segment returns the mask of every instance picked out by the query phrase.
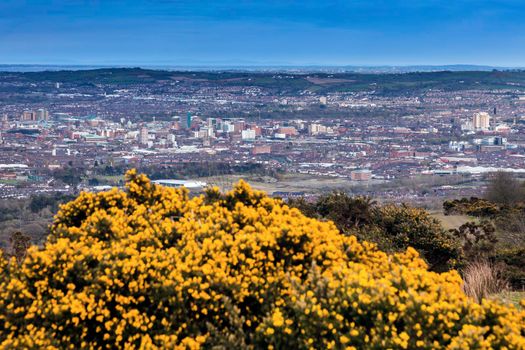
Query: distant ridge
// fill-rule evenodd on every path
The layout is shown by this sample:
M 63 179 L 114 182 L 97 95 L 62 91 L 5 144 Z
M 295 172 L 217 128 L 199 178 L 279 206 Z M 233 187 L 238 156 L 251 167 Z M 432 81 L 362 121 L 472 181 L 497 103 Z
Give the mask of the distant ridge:
M 367 66 L 352 65 L 344 66 L 316 65 L 247 65 L 154 65 L 67 65 L 11 64 L 0 64 L 0 72 L 32 72 L 55 71 L 68 70 L 72 71 L 97 69 L 106 68 L 123 68 L 140 67 L 146 69 L 153 69 L 173 71 L 215 71 L 278 72 L 292 72 L 297 73 L 301 72 L 346 73 L 378 73 L 376 74 L 395 73 L 431 72 L 446 71 L 488 71 L 497 70 L 504 71 L 525 69 L 525 67 L 505 67 L 481 65 L 456 64 L 450 65 L 411 65 L 403 66 L 389 65 Z
M 114 67 L 108 68 L 68 66 L 50 68 L 45 71 L 20 71 L 0 72 L 0 79 L 23 82 L 55 82 L 79 84 L 112 84 L 116 85 L 155 84 L 176 81 L 194 85 L 211 83 L 218 87 L 245 86 L 255 86 L 294 93 L 300 93 L 308 89 L 321 93 L 369 91 L 380 95 L 418 93 L 431 89 L 438 89 L 450 91 L 473 89 L 508 90 L 525 92 L 525 70 L 510 69 L 465 71 L 464 65 L 461 70 L 453 71 L 452 69 L 440 70 L 433 67 L 433 71 L 373 71 L 334 70 L 321 70 L 321 68 L 283 68 L 259 68 L 255 70 L 224 68 L 194 69 L 169 67 L 159 68 L 144 68 Z

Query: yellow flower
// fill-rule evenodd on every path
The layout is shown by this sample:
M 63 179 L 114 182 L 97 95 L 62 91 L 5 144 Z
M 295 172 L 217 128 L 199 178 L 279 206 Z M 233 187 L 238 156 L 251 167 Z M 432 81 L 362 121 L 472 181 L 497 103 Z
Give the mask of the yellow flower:
M 273 314 L 272 316 L 272 320 L 273 324 L 275 327 L 279 327 L 283 326 L 284 322 L 284 319 L 282 314 L 279 309 L 276 309 Z
M 196 349 L 243 342 L 254 348 L 273 347 L 372 349 L 417 347 L 457 349 L 476 348 L 525 349 L 525 311 L 487 300 L 480 304 L 464 296 L 460 274 L 454 271 L 439 274 L 430 271 L 414 249 L 391 255 L 382 252 L 374 245 L 339 233 L 333 223 L 312 219 L 261 192 L 253 191 L 243 180 L 225 195 L 211 189 L 206 195 L 191 197 L 185 189 L 164 188 L 153 184 L 143 175 L 130 170 L 125 191 L 115 189 L 100 193 L 82 193 L 73 201 L 62 206 L 54 221 L 49 238 L 44 247 L 32 247 L 20 267 L 0 256 L 0 348 L 91 348 Z M 420 211 L 407 208 L 402 212 L 417 219 Z

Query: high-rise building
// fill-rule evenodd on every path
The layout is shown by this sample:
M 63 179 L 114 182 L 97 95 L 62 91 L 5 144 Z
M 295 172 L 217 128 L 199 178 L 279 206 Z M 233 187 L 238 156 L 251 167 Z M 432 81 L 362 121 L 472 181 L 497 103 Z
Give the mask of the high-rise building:
M 488 113 L 484 112 L 480 112 L 474 114 L 472 123 L 475 130 L 488 130 L 490 126 L 490 116 Z
M 49 118 L 49 114 L 47 110 L 45 109 L 38 109 L 36 112 L 36 120 L 41 121 L 47 121 Z
M 223 132 L 229 133 L 233 133 L 235 130 L 235 125 L 230 121 L 226 121 L 222 124 L 222 128 Z
M 21 116 L 21 120 L 24 121 L 29 121 L 36 120 L 36 114 L 32 111 L 24 111 Z
M 139 139 L 139 143 L 143 145 L 147 145 L 149 140 L 149 132 L 147 128 L 146 127 L 142 127 L 140 130 Z
M 39 109 L 36 111 L 24 111 L 21 116 L 21 121 L 45 121 L 49 120 L 49 112 L 45 109 Z
M 3 130 L 5 130 L 9 128 L 9 124 L 7 115 L 5 114 L 4 114 L 1 121 L 0 125 L 0 129 Z
M 235 120 L 233 123 L 234 127 L 234 131 L 233 132 L 237 134 L 241 134 L 242 130 L 246 129 L 245 128 L 245 121 L 243 120 Z
M 310 135 L 316 135 L 323 134 L 327 133 L 327 129 L 326 126 L 319 124 L 313 123 L 308 125 L 308 131 Z
M 207 124 L 208 128 L 212 129 L 216 129 L 215 128 L 217 124 L 217 119 L 215 118 L 207 118 Z
M 172 146 L 177 146 L 176 136 L 173 134 L 168 134 L 167 137 L 167 142 Z
M 192 121 L 192 117 L 190 112 L 188 112 L 187 115 L 186 122 L 186 126 L 188 129 L 191 128 Z

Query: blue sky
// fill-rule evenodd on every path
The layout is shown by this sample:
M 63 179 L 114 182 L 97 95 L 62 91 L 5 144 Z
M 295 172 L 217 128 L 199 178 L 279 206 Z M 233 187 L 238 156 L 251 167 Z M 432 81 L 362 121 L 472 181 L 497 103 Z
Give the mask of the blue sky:
M 88 64 L 157 65 L 401 65 L 428 64 L 480 64 L 502 66 L 525 66 L 525 1 L 517 0 L 485 1 L 465 0 L 434 1 L 430 0 L 285 1 L 261 0 L 208 1 L 146 0 L 93 0 L 89 1 L 69 0 L 0 0 L 0 64 Z

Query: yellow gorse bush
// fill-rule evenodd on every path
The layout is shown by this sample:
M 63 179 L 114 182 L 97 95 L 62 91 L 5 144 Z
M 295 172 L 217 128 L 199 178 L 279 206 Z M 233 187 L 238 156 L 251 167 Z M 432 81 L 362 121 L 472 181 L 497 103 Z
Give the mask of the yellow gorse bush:
M 203 196 L 189 198 L 187 190 L 166 188 L 154 185 L 144 176 L 130 171 L 126 191 L 113 190 L 101 193 L 83 193 L 75 200 L 63 206 L 55 219 L 49 239 L 43 248 L 32 247 L 22 265 L 0 259 L 0 343 L 2 348 L 173 348 L 190 349 L 217 347 L 221 348 L 417 349 L 525 349 L 525 312 L 488 300 L 479 305 L 462 294 L 460 277 L 455 271 L 440 274 L 429 271 L 413 248 L 401 254 L 387 255 L 368 243 L 358 243 L 355 237 L 341 235 L 332 223 L 311 219 L 241 182 L 229 193 L 222 195 L 216 189 Z

